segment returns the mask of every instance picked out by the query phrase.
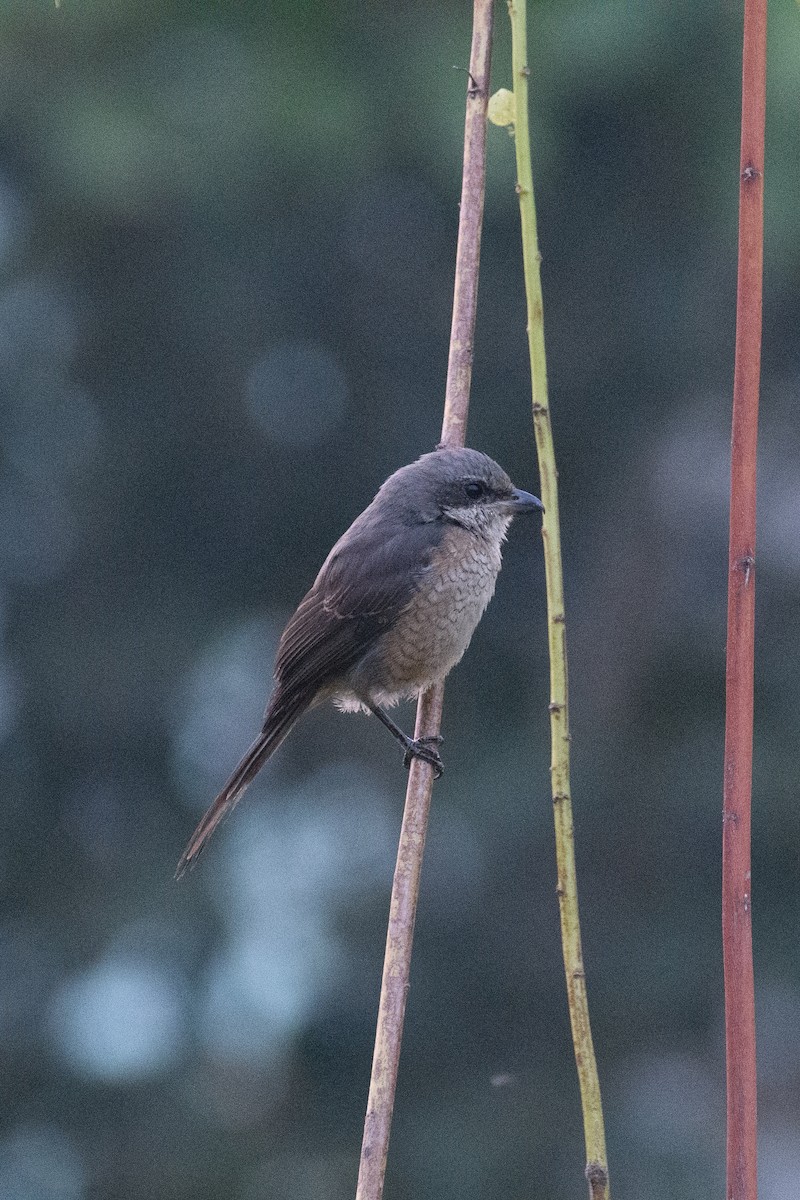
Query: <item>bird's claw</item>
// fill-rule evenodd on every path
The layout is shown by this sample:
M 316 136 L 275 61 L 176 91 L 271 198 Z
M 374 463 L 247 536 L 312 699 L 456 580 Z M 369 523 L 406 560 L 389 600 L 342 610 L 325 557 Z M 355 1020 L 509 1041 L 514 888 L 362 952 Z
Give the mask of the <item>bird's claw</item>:
M 409 769 L 413 758 L 418 758 L 432 766 L 435 780 L 439 778 L 444 774 L 444 765 L 436 747 L 444 742 L 442 735 L 430 735 L 414 739 L 410 739 L 404 755 L 403 764 L 405 768 Z

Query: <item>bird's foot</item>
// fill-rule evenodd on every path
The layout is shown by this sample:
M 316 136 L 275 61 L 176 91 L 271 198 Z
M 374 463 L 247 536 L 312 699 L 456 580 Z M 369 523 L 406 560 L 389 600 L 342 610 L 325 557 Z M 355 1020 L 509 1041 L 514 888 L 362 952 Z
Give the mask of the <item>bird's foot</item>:
M 407 743 L 403 761 L 404 768 L 409 769 L 413 758 L 418 758 L 432 766 L 435 780 L 439 778 L 444 774 L 444 765 L 436 747 L 442 744 L 444 740 L 441 735 L 431 735 L 415 739 L 409 738 Z

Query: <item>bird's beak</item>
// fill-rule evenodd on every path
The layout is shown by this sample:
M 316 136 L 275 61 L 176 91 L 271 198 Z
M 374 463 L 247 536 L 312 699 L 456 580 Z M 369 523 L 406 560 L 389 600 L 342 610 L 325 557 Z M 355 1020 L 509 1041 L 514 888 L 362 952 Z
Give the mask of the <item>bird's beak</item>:
M 544 513 L 544 506 L 541 500 L 532 494 L 519 489 L 513 489 L 511 500 L 508 502 L 510 511 L 515 515 L 521 513 L 540 511 Z

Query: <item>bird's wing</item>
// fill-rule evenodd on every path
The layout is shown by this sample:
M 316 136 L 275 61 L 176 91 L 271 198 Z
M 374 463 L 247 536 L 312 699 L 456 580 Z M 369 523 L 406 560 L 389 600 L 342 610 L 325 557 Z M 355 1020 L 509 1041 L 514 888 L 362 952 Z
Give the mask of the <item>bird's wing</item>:
M 285 691 L 304 690 L 313 684 L 316 690 L 346 675 L 411 600 L 438 544 L 439 531 L 433 524 L 391 525 L 369 521 L 368 509 L 333 549 L 314 584 L 287 625 L 279 645 L 274 676 Z
M 341 681 L 410 601 L 431 560 L 441 534 L 434 524 L 404 525 L 378 518 L 367 508 L 331 552 L 315 582 L 289 622 L 280 641 L 275 666 L 276 688 L 268 705 L 261 734 L 248 751 L 197 828 L 178 865 L 178 876 L 193 864 L 218 824 L 232 808 L 265 762 L 284 739 L 295 722 L 325 688 Z

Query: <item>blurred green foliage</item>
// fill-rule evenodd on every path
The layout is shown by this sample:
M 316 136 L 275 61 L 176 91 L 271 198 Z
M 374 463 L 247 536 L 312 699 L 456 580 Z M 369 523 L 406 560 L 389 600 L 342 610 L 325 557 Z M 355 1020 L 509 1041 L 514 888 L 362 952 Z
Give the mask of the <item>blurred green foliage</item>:
M 441 423 L 460 170 L 469 5 L 100 3 L 8 0 L 0 8 L 0 600 L 0 774 L 4 799 L 0 845 L 0 1195 L 16 1200 L 202 1199 L 339 1200 L 353 1191 L 404 776 L 388 738 L 368 720 L 320 712 L 301 724 L 191 878 L 175 886 L 171 872 L 194 822 L 258 727 L 278 631 L 334 541 L 391 470 L 433 446 Z M 575 808 L 586 956 L 616 1200 L 702 1200 L 722 1187 L 724 1098 L 719 903 L 728 433 L 734 327 L 740 13 L 737 6 L 550 2 L 531 5 L 532 116 L 552 401 L 562 489 L 573 710 Z M 436 788 L 386 1196 L 436 1200 L 582 1194 L 582 1141 L 560 960 L 549 794 L 543 584 L 538 542 L 514 530 L 496 598 L 446 694 L 447 775 Z M 761 1050 L 762 1200 L 792 1195 L 800 1166 L 797 931 L 800 518 L 797 315 L 800 269 L 796 220 L 800 45 L 796 5 L 773 6 L 770 39 L 754 838 L 754 909 Z M 535 488 L 513 157 L 506 133 L 492 128 L 470 442 L 498 457 L 521 486 Z M 499 4 L 494 86 L 509 84 L 506 15 Z

